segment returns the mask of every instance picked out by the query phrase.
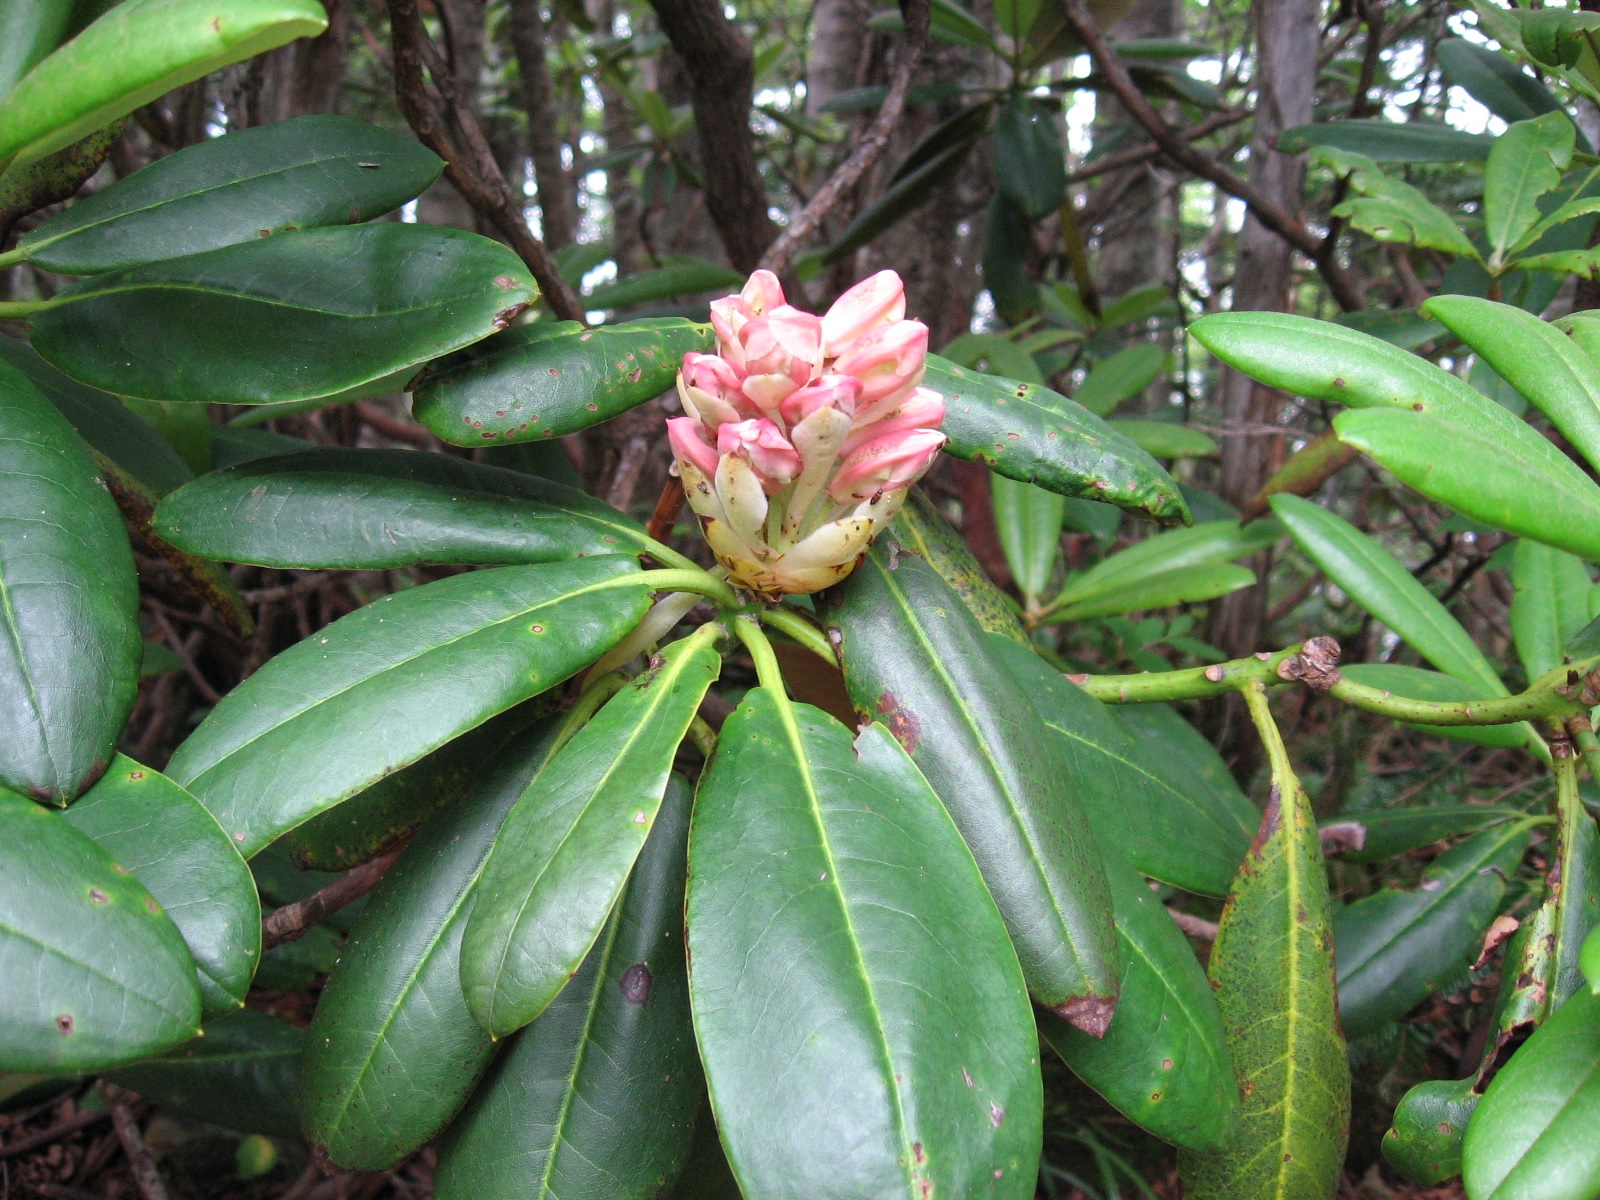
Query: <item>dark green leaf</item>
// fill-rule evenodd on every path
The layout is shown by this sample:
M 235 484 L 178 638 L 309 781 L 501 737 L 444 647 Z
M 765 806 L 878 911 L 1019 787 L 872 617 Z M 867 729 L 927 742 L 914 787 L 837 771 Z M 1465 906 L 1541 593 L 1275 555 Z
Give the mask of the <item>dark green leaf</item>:
M 385 597 L 336 622 L 275 658 L 222 700 L 170 760 L 167 773 L 199 797 L 248 858 L 284 833 L 507 708 L 556 685 L 598 657 L 636 624 L 648 606 L 645 586 L 627 579 L 637 563 L 618 555 L 543 566 L 508 567 L 456 576 Z
M 1185 523 L 1189 514 L 1177 488 L 1165 471 L 1147 454 L 1082 407 L 1048 389 L 967 370 L 929 354 L 923 385 L 943 395 L 947 406 L 943 429 L 950 439 L 946 451 L 957 457 L 981 462 L 1001 474 L 1063 494 L 1112 503 L 1168 523 Z
M 883 721 L 912 756 L 966 837 L 1012 935 L 1031 992 L 1074 1023 L 1103 1030 L 1115 1006 L 1117 961 L 1108 894 L 1089 823 L 1074 798 L 1061 793 L 1069 771 L 1065 750 L 1051 730 L 1039 724 L 1033 698 L 1006 676 L 996 654 L 1001 640 L 985 633 L 931 566 L 905 553 L 891 570 L 882 550 L 874 550 L 845 583 L 828 593 L 823 616 L 839 633 L 840 653 L 851 701 L 863 719 Z
M 1461 87 L 1496 115 L 1509 124 L 1560 109 L 1560 102 L 1537 80 L 1525 72 L 1507 55 L 1483 45 L 1452 37 L 1439 42 L 1436 48 L 1437 59 L 1447 82 Z
M 1058 732 L 1067 770 L 1056 783 L 1088 816 L 1100 843 L 1114 847 L 1137 871 L 1192 892 L 1224 895 L 1248 847 L 1259 814 L 1236 788 L 1230 793 L 1196 785 L 1189 765 L 1157 744 L 1140 741 L 1123 725 L 1122 714 L 1082 692 L 1030 649 L 991 635 L 986 651 L 1003 665 L 1028 698 L 1037 719 Z M 1123 953 L 1124 981 L 1131 966 Z
M 1240 789 L 1227 763 L 1201 732 L 1169 704 L 1151 703 L 1118 705 L 1114 712 L 1124 727 L 1144 744 L 1146 758 L 1158 758 L 1169 764 L 1197 804 L 1222 812 L 1232 812 L 1252 830 L 1259 822 L 1259 811 Z
M 678 318 L 660 318 L 587 329 L 575 322 L 539 323 L 514 329 L 428 367 L 414 386 L 414 416 L 439 436 L 452 444 L 477 446 L 498 440 L 508 443 L 553 438 L 607 420 L 671 389 L 685 353 L 709 350 L 714 340 L 710 327 Z
M 1514 875 L 1528 843 L 1524 824 L 1508 824 L 1479 833 L 1438 858 L 1424 874 L 1418 889 L 1410 891 L 1382 890 L 1334 913 L 1333 926 L 1338 965 L 1340 1018 L 1347 1036 L 1360 1037 L 1402 1016 L 1471 962 L 1503 899 L 1507 879 Z
M 1009 325 L 1022 325 L 1033 316 L 1040 303 L 1041 289 L 1028 268 L 1028 261 L 1034 249 L 1031 223 L 1027 215 L 1004 195 L 997 192 L 990 206 L 985 226 L 981 266 L 984 284 L 1000 318 Z
M 1516 542 L 1511 575 L 1515 590 L 1510 610 L 1510 624 L 1520 660 L 1530 681 L 1539 677 L 1563 663 L 1565 647 L 1595 616 L 1590 600 L 1591 578 L 1583 562 L 1570 554 L 1523 539 Z
M 1339 851 L 1339 857 L 1351 862 L 1380 863 L 1443 840 L 1470 833 L 1523 816 L 1521 810 L 1483 805 L 1431 805 L 1422 807 L 1389 809 L 1340 815 L 1331 819 L 1330 823 L 1340 824 L 1357 823 L 1363 828 L 1362 846 Z
M 1180 1170 L 1188 1200 L 1327 1200 L 1337 1185 L 1348 1133 L 1350 1085 L 1345 1046 L 1338 1019 L 1328 892 L 1310 801 L 1291 768 L 1274 729 L 1268 747 L 1274 781 L 1260 830 L 1225 906 L 1207 971 L 1216 992 L 1244 1097 L 1239 1128 L 1225 1150 L 1213 1155 L 1180 1154 Z
M 1460 1174 L 1464 1133 L 1480 1098 L 1472 1079 L 1432 1080 L 1414 1086 L 1402 1097 L 1395 1111 L 1392 1126 L 1384 1136 L 1381 1147 L 1385 1160 L 1410 1181 L 1425 1186 L 1440 1184 Z
M 22 237 L 19 247 L 36 266 L 68 274 L 97 273 L 214 249 L 290 230 L 357 223 L 389 212 L 426 189 L 443 170 L 443 162 L 414 139 L 340 116 L 312 115 L 210 139 L 161 159 L 77 203 Z
M 1072 399 L 1096 415 L 1105 418 L 1122 402 L 1140 393 L 1171 367 L 1171 356 L 1165 348 L 1155 342 L 1139 342 L 1125 348 L 1096 364 L 1073 393 Z
M 1315 146 L 1324 146 L 1362 155 L 1378 163 L 1432 163 L 1479 162 L 1486 158 L 1495 140 L 1491 135 L 1469 133 L 1443 125 L 1414 120 L 1402 123 L 1378 118 L 1344 120 L 1293 127 L 1278 135 L 1277 144 L 1282 153 L 1301 153 Z
M 222 15 L 211 0 L 123 0 L 67 44 L 41 60 L 0 104 L 0 163 L 26 164 L 60 149 L 190 81 L 298 38 L 321 34 L 328 24 L 326 14 L 317 0 L 232 0 Z
M 73 12 L 74 0 L 0 0 L 0 98 L 4 97 L 33 65 L 56 48 L 67 33 Z
M 1252 586 L 1256 580 L 1254 573 L 1246 567 L 1229 564 L 1210 563 L 1140 577 L 1114 595 L 1051 608 L 1051 621 L 1074 621 L 1206 601 Z
M 913 488 L 905 505 L 891 527 L 893 537 L 907 550 L 929 563 L 960 598 L 984 630 L 1024 643 L 1027 639 L 1013 606 L 995 586 L 973 556 L 962 536 L 947 523 L 932 500 L 919 488 Z
M 1405 698 L 1432 701 L 1456 701 L 1490 699 L 1494 696 L 1481 685 L 1415 666 L 1390 663 L 1352 664 L 1340 670 L 1351 681 Z M 1429 734 L 1482 745 L 1513 748 L 1532 744 L 1534 731 L 1526 724 L 1478 726 L 1438 726 L 1408 723 L 1409 726 Z
M 398 450 L 322 448 L 283 457 L 261 459 L 202 477 L 164 500 L 153 523 L 157 533 L 184 550 L 214 559 L 293 568 L 389 568 L 414 564 L 503 564 L 536 563 L 643 550 L 646 540 L 643 530 L 626 516 L 577 490 L 527 475 L 435 454 Z
M 1065 497 L 1000 475 L 993 475 L 990 480 L 996 526 L 1001 546 L 1014 579 L 1029 608 L 1034 607 L 1049 585 L 1059 555 Z
M 665 649 L 645 672 L 627 684 L 543 768 L 511 811 L 487 861 L 462 944 L 460 980 L 472 1015 L 496 1039 L 523 1027 L 549 1005 L 589 953 L 621 893 L 660 806 L 678 746 L 722 663 L 716 643 L 722 629 L 713 623 Z
M 1463 1173 L 1469 1196 L 1479 1200 L 1512 1200 L 1523 1197 L 1545 1200 L 1588 1200 L 1600 1187 L 1600 1140 L 1592 1135 L 1600 1115 L 1600 999 L 1585 991 L 1575 995 L 1523 1044 L 1494 1078 L 1468 1125 L 1463 1150 Z
M 31 318 L 33 343 L 43 356 L 75 378 L 112 392 L 153 399 L 255 404 L 331 396 L 471 344 L 505 327 L 535 295 L 535 285 L 515 253 L 485 237 L 435 226 L 388 222 L 294 232 L 92 277 L 66 288 Z
M 55 812 L 0 790 L 0 962 L 0 1060 L 9 1071 L 48 1073 L 99 1070 L 159 1053 L 197 1034 L 200 1022 L 200 996 L 195 965 L 178 930 L 129 871 Z
M 1041 1138 L 1041 1097 L 1036 1038 L 1022 980 L 1002 922 L 956 829 L 914 765 L 883 725 L 871 724 L 855 740 L 835 719 L 757 688 L 726 722 L 695 802 L 687 915 L 695 1027 L 723 1142 L 745 1193 L 773 1200 L 807 1200 L 836 1191 L 844 1168 L 853 1194 L 923 1200 L 929 1195 L 1032 1198 Z
M 1070 578 L 1050 607 L 1109 607 L 1105 611 L 1133 611 L 1114 607 L 1118 599 L 1131 590 L 1142 589 L 1146 583 L 1192 568 L 1211 566 L 1251 555 L 1274 544 L 1285 533 L 1278 521 L 1259 520 L 1242 527 L 1236 519 L 1205 523 L 1148 537 L 1103 559 L 1100 563 Z
M 1064 155 L 1059 133 L 1049 111 L 1030 98 L 1014 93 L 998 110 L 994 131 L 995 176 L 1000 192 L 1030 219 L 1037 220 L 1056 213 L 1067 194 Z
M 621 310 L 682 296 L 694 296 L 715 291 L 738 290 L 746 280 L 744 275 L 725 266 L 708 260 L 688 256 L 680 259 L 667 259 L 662 266 L 597 286 L 583 300 L 586 308 L 594 310 Z
M 205 1024 L 203 1035 L 166 1053 L 110 1074 L 113 1081 L 180 1115 L 233 1130 L 295 1139 L 301 1135 L 297 1105 L 302 1053 L 307 1033 L 282 1018 L 245 1008 Z
M 505 815 L 550 751 L 555 731 L 528 734 L 496 760 L 480 789 L 428 823 L 395 862 L 352 930 L 318 1004 L 305 1057 L 302 1103 L 306 1136 L 341 1167 L 368 1170 L 387 1169 L 435 1135 L 462 1106 L 492 1054 L 493 1043 L 470 1015 L 459 985 L 460 947 L 477 882 Z
M 1240 1100 L 1218 1006 L 1194 952 L 1158 897 L 1132 869 L 1108 853 L 1104 864 L 1111 887 L 1122 962 L 1121 1001 L 1104 1038 L 1096 1039 L 1048 1012 L 1038 1012 L 1040 1033 L 1081 1078 L 1137 1124 L 1174 1145 L 1201 1152 L 1218 1150 L 1235 1128 Z
M 1190 426 L 1170 421 L 1115 418 L 1108 422 L 1110 428 L 1156 458 L 1171 459 L 1186 457 L 1215 457 L 1218 453 L 1217 443 L 1207 434 Z
M 20 371 L 0 362 L 0 598 L 0 785 L 58 805 L 70 802 L 107 767 L 135 697 L 141 653 L 137 583 L 123 522 L 87 451 L 67 421 Z
M 683 1167 L 701 1094 L 700 1072 L 690 1019 L 682 920 L 690 793 L 682 777 L 673 776 L 656 821 L 608 927 L 571 982 L 537 1021 L 517 1036 L 444 1140 L 434 1181 L 440 1200 L 475 1200 L 488 1196 L 515 1196 L 532 1200 L 655 1200 Z
M 66 811 L 65 818 L 137 877 L 181 931 L 197 965 L 204 1009 L 207 1015 L 232 1011 L 243 1004 L 261 952 L 261 911 L 253 878 L 233 843 L 194 797 L 165 776 L 120 754 L 95 786 Z

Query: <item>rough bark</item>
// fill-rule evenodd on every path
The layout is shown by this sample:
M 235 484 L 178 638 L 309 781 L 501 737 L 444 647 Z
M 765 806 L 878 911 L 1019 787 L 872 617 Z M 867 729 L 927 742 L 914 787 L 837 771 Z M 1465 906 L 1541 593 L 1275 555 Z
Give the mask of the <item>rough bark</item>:
M 817 0 L 812 10 L 811 35 L 806 73 L 806 104 L 809 115 L 818 115 L 823 105 L 836 96 L 855 87 L 861 72 L 861 62 L 866 40 L 865 22 L 871 15 L 872 5 L 865 0 Z
M 523 104 L 527 121 L 527 147 L 534 171 L 544 242 L 554 250 L 573 242 L 576 216 L 563 169 L 560 133 L 552 81 L 546 51 L 547 35 L 538 0 L 509 0 L 509 33 L 519 69 Z

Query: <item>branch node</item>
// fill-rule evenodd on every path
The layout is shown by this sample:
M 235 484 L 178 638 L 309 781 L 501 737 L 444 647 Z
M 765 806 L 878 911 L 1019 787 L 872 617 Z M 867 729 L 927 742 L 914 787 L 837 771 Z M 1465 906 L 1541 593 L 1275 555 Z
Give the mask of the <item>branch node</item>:
M 1327 692 L 1341 680 L 1338 665 L 1342 651 L 1336 639 L 1325 635 L 1308 639 L 1299 653 L 1282 661 L 1277 668 L 1278 676 L 1287 681 L 1303 683 L 1314 691 Z

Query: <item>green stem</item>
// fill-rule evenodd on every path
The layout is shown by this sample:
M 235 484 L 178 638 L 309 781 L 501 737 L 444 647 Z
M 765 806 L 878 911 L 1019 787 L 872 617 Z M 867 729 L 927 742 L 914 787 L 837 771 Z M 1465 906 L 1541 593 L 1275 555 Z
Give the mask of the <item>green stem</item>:
M 831 665 L 837 667 L 838 661 L 833 649 L 825 635 L 795 610 L 779 606 L 763 607 L 759 613 L 761 621 L 784 634 Z
M 1600 743 L 1595 734 L 1587 714 L 1567 720 L 1566 727 L 1574 745 L 1583 758 L 1593 780 L 1600 785 Z
M 1295 645 L 1263 658 L 1254 657 L 1175 671 L 1106 676 L 1068 675 L 1071 681 L 1088 694 L 1106 703 L 1139 703 L 1212 697 L 1242 690 L 1252 683 L 1277 687 L 1288 682 L 1277 674 L 1277 665 L 1299 653 L 1301 646 Z
M 654 539 L 646 537 L 643 541 L 650 555 L 665 566 L 678 569 L 701 571 L 701 567 L 691 559 Z
M 36 301 L 0 301 L 0 319 L 21 319 L 35 312 L 55 306 L 56 300 L 38 300 Z
M 546 757 L 547 762 L 590 719 L 601 706 L 621 689 L 627 681 L 627 677 L 620 672 L 612 672 L 589 684 L 580 694 L 565 716 L 549 753 Z
M 1241 687 L 1247 709 L 1267 752 L 1271 776 L 1282 787 L 1285 782 L 1296 779 L 1287 749 L 1269 707 L 1264 683 L 1258 680 L 1252 680 Z
M 26 248 L 19 246 L 8 252 L 0 253 L 0 269 L 6 269 L 27 260 L 29 252 Z
M 1581 703 L 1554 691 L 1527 691 L 1514 696 L 1483 700 L 1439 702 L 1408 699 L 1342 678 L 1329 689 L 1329 695 L 1346 704 L 1399 721 L 1438 726 L 1480 726 L 1510 724 L 1542 718 L 1562 718 L 1583 711 Z
M 760 685 L 771 691 L 780 705 L 787 705 L 787 694 L 779 665 L 772 645 L 760 628 L 758 620 L 753 614 L 739 614 L 731 623 L 736 635 L 751 655 Z
M 669 592 L 676 591 L 691 592 L 704 596 L 724 608 L 733 609 L 740 607 L 740 600 L 730 585 L 692 563 L 688 568 L 649 570 L 636 575 L 623 575 L 608 581 L 606 585 L 621 587 L 646 583 L 652 592 Z
M 702 716 L 696 715 L 691 721 L 688 733 L 690 739 L 705 760 L 709 761 L 715 750 L 717 742 L 717 734 Z

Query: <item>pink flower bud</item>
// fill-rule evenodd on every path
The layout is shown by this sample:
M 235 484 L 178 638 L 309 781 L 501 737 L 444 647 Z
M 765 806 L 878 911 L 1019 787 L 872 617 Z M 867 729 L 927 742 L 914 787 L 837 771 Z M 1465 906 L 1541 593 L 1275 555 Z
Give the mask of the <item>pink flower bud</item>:
M 902 320 L 890 325 L 877 327 L 862 335 L 846 354 L 834 362 L 832 368 L 835 372 L 854 376 L 862 381 L 861 407 L 873 405 L 918 385 L 924 374 L 928 340 L 928 328 L 920 322 Z
M 785 375 L 798 386 L 805 384 L 821 365 L 821 321 L 815 315 L 784 307 L 765 317 L 755 317 L 744 323 L 738 334 L 742 349 L 742 366 L 751 375 Z
M 836 357 L 849 351 L 855 341 L 873 327 L 901 321 L 905 311 L 904 287 L 898 274 L 891 270 L 884 270 L 857 284 L 841 295 L 822 318 L 825 352 L 828 357 Z
M 830 407 L 850 416 L 854 414 L 861 394 L 861 382 L 851 375 L 828 374 L 789 395 L 781 404 L 781 415 L 791 428 L 822 407 Z
M 764 418 L 721 425 L 717 433 L 717 451 L 721 456 L 735 455 L 745 458 L 755 470 L 767 494 L 774 494 L 794 480 L 802 467 L 799 454 L 774 423 Z
M 667 423 L 669 442 L 676 458 L 691 463 L 708 478 L 714 477 L 718 464 L 718 452 L 707 440 L 701 425 L 693 416 L 668 418 Z
M 754 315 L 761 316 L 770 314 L 775 310 L 786 306 L 786 299 L 779 280 L 771 271 L 761 269 L 753 273 L 742 290 L 740 298 L 747 304 Z
M 863 445 L 891 434 L 902 434 L 916 428 L 937 429 L 945 416 L 945 405 L 942 395 L 928 388 L 918 387 L 894 409 L 872 423 L 856 426 L 840 450 L 840 456 L 847 458 Z
M 862 502 L 877 494 L 907 487 L 924 474 L 947 439 L 940 431 L 929 429 L 914 429 L 908 432 L 887 434 L 867 442 L 845 459 L 841 468 L 829 486 L 829 494 L 838 503 Z
M 678 390 L 685 412 L 696 418 L 712 430 L 724 422 L 741 420 L 750 415 L 744 408 L 741 387 L 742 377 L 739 371 L 720 357 L 690 352 L 685 357 L 684 364 L 678 375 Z

